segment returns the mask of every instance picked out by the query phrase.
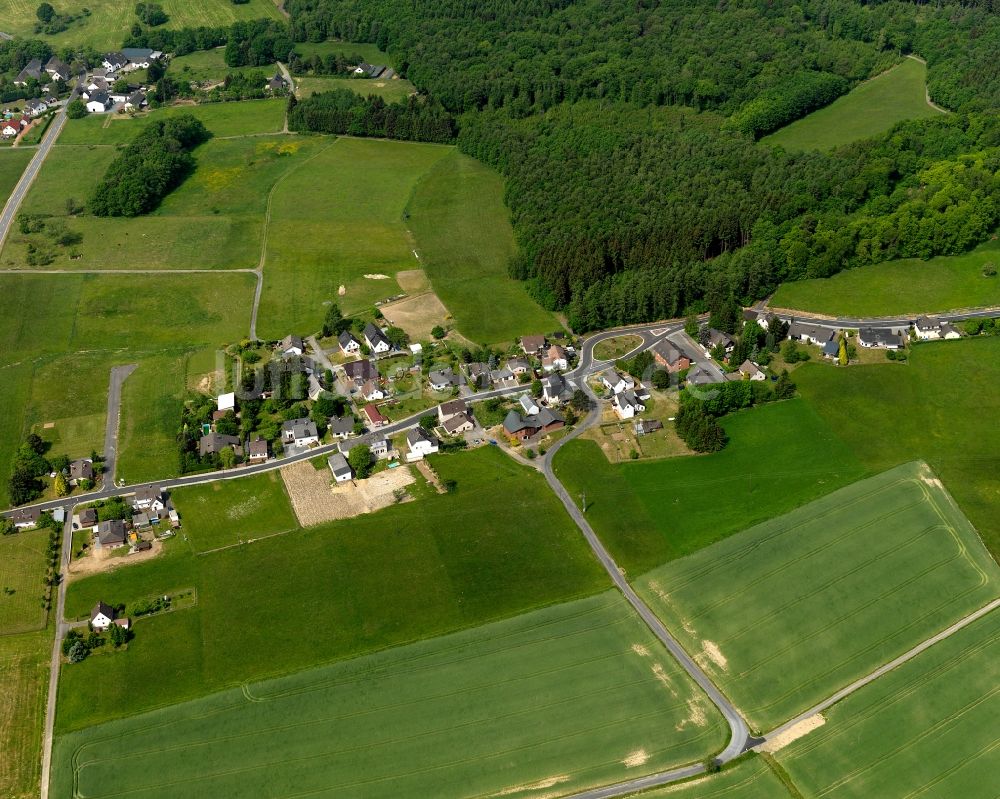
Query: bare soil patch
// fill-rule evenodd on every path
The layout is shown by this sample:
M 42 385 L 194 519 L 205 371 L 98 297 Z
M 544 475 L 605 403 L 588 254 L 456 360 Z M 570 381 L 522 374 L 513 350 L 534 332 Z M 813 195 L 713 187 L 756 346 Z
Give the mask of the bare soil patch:
M 520 793 L 530 792 L 547 789 L 568 781 L 570 779 L 569 775 L 559 775 L 540 780 L 533 783 L 529 783 L 508 787 L 493 795 L 493 797 L 509 796 Z
M 426 292 L 419 295 L 410 297 L 382 306 L 380 310 L 390 323 L 405 330 L 414 339 L 426 339 L 431 337 L 431 330 L 438 325 L 444 326 L 451 317 L 447 309 L 434 292 Z
M 825 717 L 821 714 L 816 714 L 801 721 L 763 744 L 759 747 L 762 752 L 773 754 L 825 724 Z
M 627 768 L 642 766 L 649 760 L 649 756 L 645 749 L 637 749 L 626 756 L 622 761 L 623 765 Z
M 400 501 L 409 501 L 408 495 L 397 499 L 415 479 L 409 468 L 405 466 L 381 472 L 364 480 L 353 480 L 347 483 L 332 485 L 332 476 L 327 469 L 316 469 L 306 460 L 281 469 L 280 472 L 300 524 L 305 527 L 335 520 L 349 518 L 378 510 Z
M 98 549 L 93 546 L 89 547 L 85 555 L 71 562 L 68 569 L 68 575 L 70 580 L 92 574 L 109 571 L 122 567 L 144 562 L 156 557 L 163 552 L 163 542 L 154 538 L 151 542 L 151 549 L 121 556 L 112 554 L 112 550 L 105 548 Z
M 431 289 L 431 284 L 423 269 L 413 269 L 411 270 L 404 270 L 396 273 L 396 279 L 402 291 L 408 294 L 412 294 L 423 293 Z
M 724 670 L 728 670 L 728 661 L 722 653 L 717 644 L 707 639 L 702 641 L 703 651 L 695 657 L 703 666 L 706 660 L 714 664 Z
M 416 468 L 432 486 L 436 489 L 437 493 L 442 494 L 446 493 L 446 489 L 442 484 L 439 477 L 430 464 L 424 460 L 420 460 L 413 464 Z

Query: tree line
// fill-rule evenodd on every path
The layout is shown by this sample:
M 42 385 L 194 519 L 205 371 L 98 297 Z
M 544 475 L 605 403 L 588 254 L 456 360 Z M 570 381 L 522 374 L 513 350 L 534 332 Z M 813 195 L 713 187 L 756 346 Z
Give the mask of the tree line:
M 151 212 L 168 192 L 177 186 L 194 168 L 194 160 L 191 150 L 209 137 L 209 133 L 200 120 L 190 114 L 182 114 L 177 116 L 155 121 L 140 132 L 109 165 L 104 177 L 94 188 L 88 201 L 88 209 L 93 215 L 131 217 Z
M 335 89 L 297 101 L 290 96 L 288 120 L 290 130 L 398 139 L 413 141 L 448 143 L 455 139 L 457 128 L 455 118 L 439 105 L 424 98 L 415 96 L 393 103 L 386 103 L 383 98 L 376 96 L 363 97 L 348 89 Z

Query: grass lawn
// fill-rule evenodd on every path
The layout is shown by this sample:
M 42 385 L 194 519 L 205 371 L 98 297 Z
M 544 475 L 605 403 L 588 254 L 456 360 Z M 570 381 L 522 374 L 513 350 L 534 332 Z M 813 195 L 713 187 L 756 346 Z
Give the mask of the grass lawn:
M 25 434 L 24 423 L 24 413 L 29 400 L 33 367 L 29 362 L 0 367 L 0 378 L 3 388 L 3 412 L 0 416 L 0 507 L 7 508 L 10 502 L 9 481 L 13 468 L 12 459 Z
M 0 0 L 0 18 L 5 32 L 31 38 L 42 38 L 54 46 L 88 47 L 103 51 L 120 47 L 136 19 L 133 0 L 101 0 L 97 4 L 86 0 L 65 0 L 56 6 L 58 13 L 73 15 L 79 17 L 65 31 L 49 36 L 34 33 L 36 4 L 22 0 Z M 281 19 L 280 14 L 273 0 L 251 0 L 244 4 L 234 4 L 228 0 L 159 0 L 159 4 L 170 18 L 164 27 L 174 29 L 205 26 L 227 26 L 237 20 L 265 18 Z
M 34 154 L 33 150 L 25 150 L 5 148 L 0 150 L 0 208 L 5 203 L 28 163 Z
M 561 327 L 553 314 L 544 310 L 528 295 L 523 283 L 508 277 L 507 266 L 516 248 L 507 210 L 503 203 L 503 180 L 494 170 L 454 150 L 435 165 L 417 185 L 407 206 L 407 223 L 416 241 L 422 264 L 438 295 L 453 315 L 458 331 L 476 343 L 510 342 L 521 335 L 551 331 Z
M 322 77 L 295 77 L 296 91 L 297 96 L 301 98 L 308 97 L 314 94 L 346 88 L 362 96 L 377 96 L 382 98 L 388 103 L 403 101 L 412 94 L 416 93 L 416 87 L 410 82 L 404 79 L 380 80 Z
M 177 105 L 145 112 L 132 117 L 115 115 L 92 115 L 80 119 L 68 121 L 58 141 L 58 147 L 73 145 L 112 145 L 126 143 L 140 130 L 156 119 L 181 114 L 193 114 L 217 137 L 235 137 L 263 133 L 278 133 L 282 130 L 285 110 L 285 100 L 279 99 L 270 99 L 196 105 Z
M 48 668 L 54 630 L 49 628 L 37 632 L 15 635 L 0 635 L 0 682 L 3 686 L 0 696 L 0 750 L 4 753 L 0 759 L 0 794 L 7 799 L 35 799 L 39 794 L 42 733 L 49 672 Z
M 185 55 L 172 58 L 169 67 L 170 77 L 183 84 L 192 83 L 213 83 L 223 81 L 227 74 L 252 70 L 259 70 L 273 74 L 278 69 L 276 64 L 258 67 L 231 67 L 226 64 L 224 56 L 225 47 L 220 47 L 205 51 L 195 51 Z
M 900 121 L 937 115 L 941 112 L 931 107 L 926 100 L 926 65 L 914 59 L 905 57 L 901 63 L 872 79 L 861 84 L 829 105 L 810 114 L 763 138 L 763 143 L 781 146 L 790 151 L 815 149 L 828 150 L 861 139 L 875 136 L 884 132 Z
M 364 797 L 525 795 L 526 786 L 554 778 L 559 795 L 660 770 L 707 756 L 724 744 L 725 731 L 721 720 L 615 591 L 537 611 L 500 622 L 217 694 L 189 703 L 74 733 L 58 740 L 53 783 L 54 795 L 82 794 L 97 799 L 137 791 L 148 797 L 176 796 L 194 785 L 214 796 L 242 795 L 252 780 L 256 797 L 285 796 L 293 783 L 296 792 Z M 129 762 L 114 766 L 99 754 L 101 747 L 128 742 Z
M 139 621 L 128 651 L 93 658 L 66 670 L 60 688 L 58 724 L 61 730 L 73 729 L 234 687 L 243 681 L 268 678 L 499 619 L 605 590 L 609 582 L 573 524 L 538 474 L 488 447 L 471 452 L 436 457 L 431 461 L 443 480 L 456 479 L 457 490 L 362 516 L 203 555 L 195 555 L 180 537 L 168 542 L 165 553 L 154 560 L 71 582 L 67 597 L 67 618 L 87 613 L 95 601 L 126 602 L 187 586 L 196 587 L 199 603 L 190 609 Z
M 599 342 L 594 348 L 593 356 L 596 361 L 613 360 L 620 358 L 630 352 L 642 343 L 641 337 L 633 335 L 622 335 Z
M 265 338 L 280 338 L 290 331 L 314 331 L 320 327 L 325 311 L 324 302 L 337 301 L 344 313 L 354 313 L 400 291 L 394 280 L 364 278 L 366 274 L 394 276 L 397 271 L 418 266 L 411 251 L 412 244 L 403 220 L 403 210 L 417 180 L 440 159 L 453 152 L 453 148 L 439 145 L 361 139 L 318 137 L 323 146 L 305 168 L 290 172 L 271 194 L 271 222 L 268 233 L 259 334 Z M 338 286 L 345 285 L 347 294 L 338 297 Z
M 728 799 L 794 799 L 763 758 L 755 755 L 749 755 L 719 773 L 699 778 L 677 785 L 641 793 L 641 799 L 714 799 L 721 797 Z
M 619 564 L 634 576 L 668 561 L 691 553 L 753 524 L 779 515 L 859 478 L 864 470 L 844 444 L 804 402 L 795 400 L 767 405 L 728 416 L 722 421 L 731 441 L 720 453 L 612 465 L 594 441 L 571 441 L 556 454 L 555 471 L 572 496 L 582 505 L 581 495 L 586 494 L 588 518 Z
M 999 306 L 1000 302 L 1000 277 L 983 277 L 982 269 L 985 262 L 1000 263 L 1000 240 L 990 240 L 965 255 L 936 257 L 928 260 L 901 259 L 843 271 L 829 278 L 812 279 L 782 284 L 771 301 L 772 306 L 838 316 L 852 316 L 861 317 L 932 313 L 961 308 Z
M 994 557 L 1000 557 L 1000 433 L 1000 427 L 994 423 L 1000 409 L 995 388 L 1000 384 L 1000 337 L 923 344 L 913 347 L 907 364 L 898 368 L 889 365 L 831 369 L 809 363 L 796 370 L 795 378 L 801 393 L 872 472 L 912 460 L 927 460 L 978 530 Z
M 195 551 L 201 552 L 272 534 L 296 529 L 298 525 L 278 470 L 244 478 L 182 488 L 174 491 L 172 497 L 183 520 L 184 532 Z
M 43 594 L 42 580 L 46 571 L 49 531 L 44 529 L 27 531 L 0 537 L 0 636 L 43 629 L 46 623 L 47 613 L 41 605 Z
M 971 526 L 926 464 L 909 463 L 852 485 L 688 557 L 670 563 L 636 579 L 636 589 L 758 731 L 769 730 L 864 675 L 997 596 L 1000 571 Z
M 1000 714 L 1000 689 L 996 677 L 996 665 L 1000 656 L 1000 615 L 995 611 L 827 710 L 825 725 L 780 751 L 776 756 L 806 796 L 826 796 L 836 799 L 920 795 L 977 799 L 995 796 L 1000 763 L 996 721 Z

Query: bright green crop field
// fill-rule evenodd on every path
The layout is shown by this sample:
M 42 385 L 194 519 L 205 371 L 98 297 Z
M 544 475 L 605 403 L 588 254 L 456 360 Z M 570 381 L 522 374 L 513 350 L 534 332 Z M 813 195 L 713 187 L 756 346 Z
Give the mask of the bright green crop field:
M 477 161 L 455 151 L 437 163 L 419 182 L 407 207 L 407 224 L 415 237 L 423 266 L 437 293 L 453 315 L 459 332 L 475 342 L 488 343 L 510 341 L 522 335 L 556 330 L 560 326 L 553 314 L 544 310 L 528 295 L 523 283 L 508 277 L 507 266 L 516 248 L 507 210 L 503 203 L 503 181 L 499 174 Z
M 272 192 L 259 331 L 262 337 L 280 338 L 292 330 L 318 330 L 328 301 L 338 302 L 344 313 L 353 313 L 370 306 L 374 301 L 400 293 L 400 288 L 392 278 L 398 271 L 419 267 L 402 215 L 415 184 L 436 162 L 454 151 L 449 146 L 390 141 L 321 137 L 322 147 L 305 168 L 292 171 Z M 338 288 L 343 284 L 346 294 L 339 297 Z
M 705 799 L 792 799 L 791 795 L 779 779 L 763 759 L 754 755 L 750 755 L 746 758 L 718 773 L 673 786 L 640 794 L 641 799 Z
M 54 631 L 53 626 L 36 632 L 12 635 L 0 635 L 0 681 L 4 687 L 0 694 L 0 751 L 4 752 L 0 760 L 0 795 L 10 799 L 33 799 L 39 795 L 42 731 L 44 726 L 45 700 L 49 673 L 48 666 Z M 43 571 L 37 571 L 33 582 L 40 587 Z
M 890 364 L 833 369 L 809 362 L 793 373 L 801 394 L 872 473 L 915 459 L 928 462 L 979 532 L 995 559 L 1000 557 L 1000 425 L 991 423 L 1000 413 L 996 388 L 1000 383 L 1000 338 L 978 338 L 913 345 L 907 364 L 897 369 Z
M 37 3 L 26 0 L 0 0 L 0 18 L 4 32 L 32 38 L 42 38 L 56 46 L 91 47 L 98 50 L 117 49 L 129 34 L 132 24 L 137 21 L 132 0 L 100 0 L 94 3 L 87 0 L 64 0 L 54 4 L 58 13 L 71 15 L 76 18 L 66 30 L 51 36 L 34 33 Z M 237 20 L 265 18 L 281 19 L 280 14 L 273 0 L 250 0 L 242 4 L 234 4 L 229 0 L 157 0 L 169 18 L 165 28 L 177 28 L 207 26 L 226 26 Z
M 910 463 L 843 488 L 806 506 L 638 578 L 635 587 L 757 730 L 766 731 L 803 711 L 997 596 L 1000 572 L 975 532 L 926 464 Z
M 42 629 L 46 624 L 47 612 L 41 606 L 43 591 L 42 579 L 46 570 L 49 534 L 47 530 L 31 530 L 0 537 L 0 636 Z
M 176 489 L 172 497 L 178 510 L 182 514 L 185 534 L 195 551 L 201 552 L 296 529 L 298 523 L 286 493 L 282 479 L 276 470 L 248 477 Z
M 911 58 L 905 58 L 900 64 L 861 84 L 826 107 L 818 110 L 762 139 L 763 143 L 779 145 L 790 151 L 815 149 L 828 150 L 864 138 L 872 137 L 884 132 L 900 121 L 937 115 L 941 113 L 926 102 L 926 64 Z
M 416 87 L 405 79 L 377 80 L 327 77 L 326 76 L 310 77 L 295 77 L 296 95 L 301 98 L 338 89 L 348 89 L 362 96 L 379 96 L 388 103 L 404 101 L 411 95 L 416 93 Z
M 3 148 L 0 152 L 0 209 L 3 206 L 31 158 L 34 154 L 34 150 Z
M 691 553 L 736 532 L 790 510 L 860 478 L 865 470 L 847 447 L 806 403 L 795 400 L 762 406 L 725 417 L 722 422 L 731 440 L 725 449 L 714 454 L 611 464 L 594 441 L 574 441 L 559 450 L 554 471 L 580 505 L 585 494 L 588 518 L 617 561 L 630 574 L 637 575 L 671 560 Z
M 917 315 L 964 308 L 1000 306 L 1000 278 L 983 276 L 983 266 L 987 263 L 1000 264 L 1000 241 L 994 239 L 963 255 L 935 257 L 927 260 L 901 259 L 843 271 L 829 278 L 810 279 L 782 284 L 771 301 L 771 306 L 836 316 L 870 317 L 874 316 Z
M 197 589 L 196 606 L 136 622 L 136 637 L 125 652 L 97 656 L 66 668 L 60 683 L 58 726 L 63 730 L 74 729 L 235 687 L 245 680 L 265 679 L 496 620 L 560 602 L 589 596 L 608 588 L 608 580 L 561 505 L 536 472 L 515 463 L 492 447 L 469 452 L 435 457 L 432 462 L 443 480 L 455 479 L 455 492 L 431 496 L 351 519 L 320 525 L 205 554 L 196 554 L 183 538 L 187 531 L 166 542 L 165 553 L 153 560 L 72 581 L 67 592 L 67 618 L 85 615 L 97 600 L 126 603 L 189 587 Z M 196 510 L 191 537 L 197 543 L 199 516 Z M 226 528 L 218 522 L 219 539 Z
M 529 795 L 529 784 L 557 789 L 559 795 L 660 770 L 707 756 L 725 743 L 726 730 L 720 718 L 615 591 L 556 606 L 489 625 L 261 683 L 253 683 L 188 703 L 73 733 L 58 740 L 52 789 L 57 796 L 84 795 L 96 799 L 136 792 L 151 798 L 182 795 L 195 788 L 219 797 L 243 795 L 251 783 L 255 797 L 275 797 L 307 792 L 311 795 L 380 797 Z M 105 747 L 127 746 L 131 756 L 114 765 L 101 755 Z
M 990 799 L 995 796 L 1000 768 L 1000 735 L 996 721 L 1000 716 L 1000 688 L 996 676 L 996 665 L 1000 659 L 1000 614 L 996 610 L 845 699 L 826 712 L 826 724 L 778 752 L 776 756 L 806 796 L 821 796 L 833 799 L 867 799 L 871 797 L 961 797 L 965 799 Z

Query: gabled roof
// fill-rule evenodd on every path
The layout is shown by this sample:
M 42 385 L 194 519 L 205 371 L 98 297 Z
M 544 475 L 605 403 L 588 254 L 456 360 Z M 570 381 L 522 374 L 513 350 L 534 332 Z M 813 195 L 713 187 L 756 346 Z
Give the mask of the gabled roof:
M 40 510 L 36 507 L 30 507 L 28 508 L 21 508 L 14 511 L 11 518 L 16 523 L 37 522 L 41 515 Z
M 144 61 L 150 58 L 154 51 L 150 48 L 121 48 L 120 55 L 132 62 Z
M 687 377 L 687 381 L 694 385 L 703 385 L 717 383 L 721 381 L 715 373 L 708 370 L 699 364 L 695 364 L 688 373 Z
M 304 346 L 302 338 L 296 335 L 290 334 L 284 338 L 279 342 L 278 349 L 283 352 L 288 350 L 294 348 L 304 351 Z
M 328 457 L 328 465 L 335 476 L 340 476 L 346 474 L 350 475 L 352 470 L 343 454 L 338 452 L 333 454 Z
M 521 338 L 521 345 L 523 350 L 527 353 L 534 353 L 545 347 L 546 339 L 544 335 L 530 335 Z
M 282 433 L 290 432 L 294 440 L 310 437 L 316 437 L 318 433 L 316 425 L 311 419 L 305 418 L 297 419 L 285 421 L 282 426 Z
M 758 366 L 748 359 L 746 359 L 739 367 L 738 371 L 742 374 L 748 374 L 752 376 L 761 372 Z
M 95 102 L 107 106 L 110 102 L 110 96 L 108 92 L 104 90 L 98 89 L 91 93 L 88 99 L 89 102 Z
M 263 457 L 267 457 L 268 453 L 268 440 L 261 438 L 256 438 L 248 443 L 248 455 L 250 458 Z
M 448 418 L 443 422 L 442 427 L 450 434 L 455 432 L 461 427 L 467 424 L 471 424 L 473 420 L 464 412 L 462 413 L 458 413 Z
M 342 331 L 338 337 L 338 341 L 341 346 L 345 348 L 352 344 L 359 345 L 359 343 L 355 337 L 348 331 Z
M 437 440 L 421 428 L 419 426 L 408 431 L 406 437 L 407 443 L 412 448 L 416 443 L 425 442 L 437 445 Z
M 116 619 L 116 614 L 113 608 L 102 601 L 99 601 L 92 610 L 90 616 L 92 622 L 98 615 L 102 615 L 112 621 Z
M 441 404 L 439 407 L 439 412 L 440 416 L 445 417 L 460 413 L 465 413 L 467 410 L 467 405 L 465 401 L 459 398 L 460 399 L 454 399 Z
M 344 364 L 344 370 L 348 377 L 356 381 L 364 381 L 378 377 L 378 369 L 371 361 L 367 360 L 354 361 Z
M 522 417 L 521 414 L 514 410 L 510 410 L 506 416 L 503 423 L 504 430 L 510 433 L 516 433 L 526 429 L 539 429 L 535 421 L 529 422 Z
M 151 487 L 147 486 L 138 489 L 135 494 L 135 501 L 140 501 L 151 502 L 162 498 L 162 489 L 159 487 Z
M 241 442 L 240 437 L 213 432 L 202 436 L 199 441 L 199 454 L 203 456 L 210 454 L 217 454 L 227 447 L 233 447 L 234 449 L 240 446 Z
M 565 423 L 565 418 L 558 413 L 548 408 L 543 407 L 534 419 L 535 424 L 536 424 L 543 428 L 555 423 Z
M 119 544 L 124 543 L 125 539 L 125 526 L 124 521 L 117 519 L 112 519 L 99 523 L 97 533 L 98 539 L 102 545 Z
M 364 336 L 371 346 L 381 343 L 391 346 L 391 342 L 387 339 L 382 330 L 369 321 L 364 328 Z
M 347 415 L 341 417 L 331 417 L 329 424 L 329 428 L 332 434 L 337 435 L 348 435 L 353 432 L 355 421 L 353 416 Z
M 678 362 L 682 358 L 686 358 L 691 359 L 683 351 L 673 344 L 666 340 L 662 340 L 653 347 L 653 355 L 658 355 L 668 364 L 672 365 Z
M 383 415 L 373 403 L 369 403 L 364 406 L 363 411 L 365 415 L 371 423 L 382 422 L 389 422 L 388 418 Z

